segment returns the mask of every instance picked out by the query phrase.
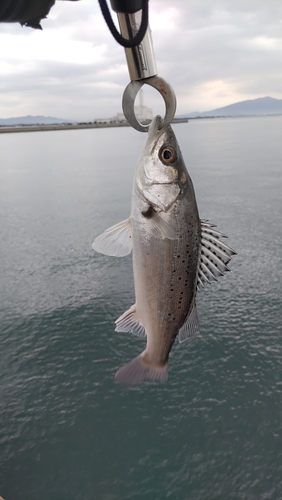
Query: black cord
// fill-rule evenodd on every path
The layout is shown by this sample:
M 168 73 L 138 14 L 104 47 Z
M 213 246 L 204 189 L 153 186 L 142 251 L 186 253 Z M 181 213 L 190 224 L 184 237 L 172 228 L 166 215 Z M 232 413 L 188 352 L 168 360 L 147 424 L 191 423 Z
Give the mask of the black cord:
M 106 0 L 99 0 L 99 4 L 104 18 L 109 29 L 111 33 L 117 42 L 124 47 L 129 48 L 135 47 L 141 43 L 146 33 L 148 26 L 148 0 L 142 0 L 142 15 L 141 24 L 138 32 L 133 38 L 129 39 L 124 38 L 118 31 L 112 19 Z

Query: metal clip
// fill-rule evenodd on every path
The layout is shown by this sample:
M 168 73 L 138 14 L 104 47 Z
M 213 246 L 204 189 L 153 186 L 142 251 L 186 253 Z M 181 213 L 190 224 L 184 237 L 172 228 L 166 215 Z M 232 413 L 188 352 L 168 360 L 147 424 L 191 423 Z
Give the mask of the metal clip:
M 139 91 L 145 83 L 155 88 L 162 96 L 165 102 L 165 108 L 166 110 L 163 124 L 171 123 L 176 110 L 176 98 L 173 90 L 169 84 L 163 79 L 157 75 L 157 69 L 155 61 L 151 32 L 149 25 L 141 44 L 131 48 L 125 48 L 126 58 L 131 81 L 126 88 L 123 95 L 122 106 L 124 115 L 132 127 L 139 131 L 145 132 L 148 131 L 149 125 L 143 125 L 137 120 L 134 110 L 134 101 Z M 141 23 L 142 10 L 129 13 L 117 12 L 121 32 L 122 36 L 128 39 L 133 38 L 138 31 Z
M 148 26 L 145 36 L 140 44 L 131 48 L 125 48 L 125 52 L 130 78 L 133 81 L 148 78 L 157 74 L 157 70 L 155 60 L 150 27 Z M 133 13 L 117 13 L 119 23 L 122 36 L 125 38 L 129 39 L 134 37 L 138 31 L 141 23 L 142 11 L 140 10 Z
M 132 81 L 127 86 L 123 94 L 122 105 L 124 115 L 132 127 L 141 132 L 147 132 L 149 128 L 149 125 L 142 125 L 136 118 L 134 110 L 134 105 L 135 99 L 139 91 L 144 84 L 147 84 L 155 88 L 162 96 L 165 102 L 166 110 L 162 125 L 171 123 L 176 111 L 176 96 L 171 86 L 162 78 L 156 75 L 145 80 Z

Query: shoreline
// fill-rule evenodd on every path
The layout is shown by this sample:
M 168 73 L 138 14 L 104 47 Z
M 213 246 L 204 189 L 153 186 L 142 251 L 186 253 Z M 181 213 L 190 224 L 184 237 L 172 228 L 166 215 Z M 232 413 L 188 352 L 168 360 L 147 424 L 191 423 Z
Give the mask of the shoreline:
M 26 125 L 4 126 L 0 126 L 0 133 L 11 133 L 28 132 L 45 131 L 68 130 L 86 129 L 101 128 L 126 127 L 130 126 L 128 122 L 114 122 L 110 123 L 106 122 L 105 123 L 99 122 L 101 123 L 93 123 L 69 124 L 65 125 L 57 124 L 43 125 L 45 124 L 37 125 Z M 173 124 L 180 123 L 188 123 L 188 119 L 184 118 L 174 118 L 172 121 Z

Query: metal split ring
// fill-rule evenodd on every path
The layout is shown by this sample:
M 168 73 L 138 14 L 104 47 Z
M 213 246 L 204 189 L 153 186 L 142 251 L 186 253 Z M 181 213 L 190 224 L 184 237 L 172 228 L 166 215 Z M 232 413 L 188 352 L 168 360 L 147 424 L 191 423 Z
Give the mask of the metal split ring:
M 131 126 L 137 130 L 143 132 L 147 132 L 149 128 L 149 124 L 143 125 L 137 120 L 135 115 L 134 106 L 135 99 L 139 91 L 144 84 L 147 84 L 155 88 L 162 96 L 165 102 L 165 116 L 161 126 L 171 123 L 171 122 L 174 117 L 176 109 L 176 96 L 171 86 L 162 78 L 156 75 L 152 77 L 141 80 L 135 80 L 130 82 L 125 89 L 123 96 L 122 103 L 123 112 L 125 117 Z

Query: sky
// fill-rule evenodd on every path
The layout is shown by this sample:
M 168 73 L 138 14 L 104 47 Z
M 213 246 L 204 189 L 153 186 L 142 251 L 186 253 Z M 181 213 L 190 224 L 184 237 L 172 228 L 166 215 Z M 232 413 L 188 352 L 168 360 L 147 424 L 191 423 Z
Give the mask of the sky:
M 174 89 L 177 99 L 177 114 L 206 111 L 244 100 L 267 96 L 282 99 L 282 0 L 150 0 L 149 17 L 158 72 Z M 57 1 L 46 19 L 41 22 L 43 31 L 22 27 L 18 24 L 0 24 L 0 119 L 29 115 L 42 115 L 74 120 L 92 120 L 103 117 L 110 117 L 120 112 L 123 92 L 129 81 L 129 76 L 123 47 L 114 40 L 105 23 L 97 0 L 82 0 L 75 2 Z M 155 115 L 163 111 L 163 103 L 158 91 L 144 85 L 144 104 L 152 108 Z M 117 16 L 112 12 L 115 22 Z

